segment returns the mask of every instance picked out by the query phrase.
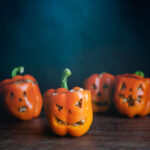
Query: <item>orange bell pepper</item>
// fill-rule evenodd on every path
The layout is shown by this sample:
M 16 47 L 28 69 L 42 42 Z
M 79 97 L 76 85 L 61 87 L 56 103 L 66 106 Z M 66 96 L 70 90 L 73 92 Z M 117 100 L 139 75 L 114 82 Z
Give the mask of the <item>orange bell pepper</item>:
M 150 79 L 148 78 L 144 78 L 144 73 L 141 71 L 136 71 L 135 74 L 143 77 L 146 82 L 148 85 L 147 98 L 146 105 L 140 114 L 140 116 L 145 116 L 149 114 L 150 112 Z
M 113 75 L 106 73 L 102 73 L 100 74 L 94 74 L 90 76 L 86 79 L 84 80 L 83 85 L 84 88 L 90 90 L 91 92 L 92 98 L 92 102 L 93 112 L 104 112 L 108 111 L 111 105 L 111 96 L 112 98 L 114 84 L 115 78 Z
M 24 67 L 18 67 L 12 70 L 12 78 L 10 79 L 6 79 L 0 82 L 0 94 L 3 100 L 6 107 L 10 113 L 12 115 L 17 118 L 21 120 L 29 120 L 33 118 L 38 117 L 41 111 L 43 102 L 42 100 L 42 96 L 39 88 L 37 82 L 34 77 L 30 75 L 26 75 L 22 76 L 21 75 L 17 75 L 17 73 L 23 73 L 24 71 Z
M 148 114 L 150 111 L 150 103 L 148 99 L 148 92 L 150 88 L 150 80 L 143 78 L 143 76 L 144 74 L 140 75 L 139 72 L 135 74 L 129 74 L 117 75 L 116 78 L 115 90 L 114 97 L 114 103 L 117 109 L 121 114 L 126 115 L 129 117 L 134 117 L 135 115 L 139 115 L 143 116 Z
M 44 105 L 45 111 L 49 125 L 52 131 L 56 134 L 62 136 L 69 134 L 75 137 L 81 136 L 82 135 L 86 133 L 89 129 L 91 125 L 93 119 L 93 115 L 91 101 L 91 95 L 90 91 L 77 87 L 75 87 L 70 90 L 68 90 L 67 81 L 67 79 L 71 74 L 70 70 L 66 68 L 63 73 L 61 79 L 61 88 L 56 89 L 49 89 L 44 95 Z

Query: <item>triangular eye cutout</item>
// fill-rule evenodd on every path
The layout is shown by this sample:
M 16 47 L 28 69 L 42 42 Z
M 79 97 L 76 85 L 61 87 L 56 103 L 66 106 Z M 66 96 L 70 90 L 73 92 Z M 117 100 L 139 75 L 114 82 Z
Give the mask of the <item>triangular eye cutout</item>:
M 59 112 L 60 111 L 61 111 L 62 108 L 63 110 L 63 107 L 57 104 L 56 105 L 56 106 Z
M 137 99 L 138 102 L 142 102 L 141 101 L 142 96 L 139 95 Z
M 123 98 L 124 100 L 125 96 L 121 94 L 120 94 L 119 93 L 119 97 Z
M 74 105 L 80 108 L 82 107 L 82 98 Z
M 132 96 L 128 96 L 127 100 L 128 104 L 128 106 L 134 106 L 135 105 L 135 101 L 133 100 Z
M 68 114 L 72 114 L 71 110 L 68 110 Z
M 126 90 L 126 84 L 123 82 L 120 90 L 123 91 L 121 90 Z
M 108 87 L 109 86 L 105 83 L 104 82 L 103 89 L 107 89 Z
M 14 93 L 12 91 L 10 94 L 10 98 L 14 98 Z
M 99 92 L 98 91 L 97 96 L 101 96 L 103 95 Z
M 91 86 L 93 87 L 91 88 L 96 90 L 97 88 L 95 84 L 94 84 Z
M 27 94 L 24 90 L 23 95 L 25 98 L 27 95 Z
M 138 88 L 138 90 L 143 90 L 141 83 Z

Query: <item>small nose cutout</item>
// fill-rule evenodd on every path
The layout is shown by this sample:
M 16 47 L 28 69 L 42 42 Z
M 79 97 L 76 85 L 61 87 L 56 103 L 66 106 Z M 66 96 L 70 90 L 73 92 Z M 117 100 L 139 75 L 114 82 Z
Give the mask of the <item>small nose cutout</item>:
M 101 96 L 102 95 L 99 91 L 97 94 L 97 96 Z
M 68 110 L 68 114 L 72 114 L 71 110 Z
M 19 101 L 22 101 L 21 97 L 20 99 L 19 97 Z

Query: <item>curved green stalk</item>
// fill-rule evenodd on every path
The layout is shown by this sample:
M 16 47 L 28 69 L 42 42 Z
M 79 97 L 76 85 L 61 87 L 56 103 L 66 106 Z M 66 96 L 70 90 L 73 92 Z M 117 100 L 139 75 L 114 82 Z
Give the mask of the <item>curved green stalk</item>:
M 70 69 L 66 68 L 63 70 L 63 72 L 61 78 L 61 79 L 60 83 L 62 88 L 64 88 L 68 89 L 67 80 L 68 77 L 71 76 L 72 73 L 71 73 Z
M 24 73 L 24 67 L 22 66 L 18 67 L 17 67 L 12 70 L 12 77 L 15 77 L 19 72 L 20 74 Z
M 104 71 L 99 74 L 100 78 L 104 73 L 107 73 Z
M 137 70 L 139 71 L 137 71 L 133 74 L 138 75 L 144 77 L 144 72 Z

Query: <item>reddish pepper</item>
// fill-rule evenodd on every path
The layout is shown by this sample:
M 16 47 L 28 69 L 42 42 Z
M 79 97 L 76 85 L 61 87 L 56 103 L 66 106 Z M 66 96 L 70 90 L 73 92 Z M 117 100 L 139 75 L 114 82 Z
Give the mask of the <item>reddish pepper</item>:
M 10 79 L 6 79 L 0 82 L 0 94 L 6 106 L 6 107 L 10 113 L 11 114 L 15 117 L 21 120 L 29 120 L 33 118 L 38 117 L 41 111 L 42 107 L 42 96 L 39 88 L 37 82 L 34 77 L 30 75 L 26 75 L 22 76 L 21 75 L 17 75 L 17 73 L 23 73 L 24 71 L 24 67 L 18 67 L 12 70 L 12 78 Z
M 143 110 L 140 114 L 140 116 L 145 116 L 149 114 L 150 114 L 150 79 L 149 78 L 145 78 L 146 81 L 148 85 L 147 98 L 146 106 L 145 106 Z
M 62 75 L 61 82 L 61 88 L 56 89 L 49 89 L 44 95 L 44 105 L 45 111 L 49 125 L 53 132 L 57 134 L 58 135 L 65 136 L 63 135 L 69 134 L 75 137 L 80 136 L 86 133 L 89 129 L 91 125 L 93 119 L 93 115 L 91 101 L 91 95 L 90 91 L 77 87 L 75 87 L 69 91 L 68 89 L 67 82 L 67 77 L 71 75 L 71 73 L 69 69 L 65 69 Z
M 103 73 L 99 74 L 94 74 L 89 77 L 86 79 L 85 80 L 83 84 L 84 88 L 90 90 L 91 92 L 92 97 L 92 101 L 93 111 L 96 112 L 105 112 L 110 109 L 111 103 L 111 98 L 113 93 L 114 81 L 115 77 L 113 75 L 106 73 Z
M 126 115 L 129 117 L 134 117 L 135 115 L 139 115 L 143 116 L 149 113 L 150 111 L 150 106 L 148 98 L 148 92 L 150 88 L 150 80 L 146 79 L 142 77 L 144 75 L 140 76 L 139 72 L 135 74 L 129 74 L 117 75 L 116 77 L 116 81 L 114 97 L 114 103 L 117 109 L 121 114 Z
M 147 97 L 146 105 L 140 114 L 140 116 L 145 116 L 149 114 L 150 112 L 150 78 L 144 78 L 144 73 L 141 71 L 136 71 L 135 74 L 143 77 L 146 82 L 148 86 Z

